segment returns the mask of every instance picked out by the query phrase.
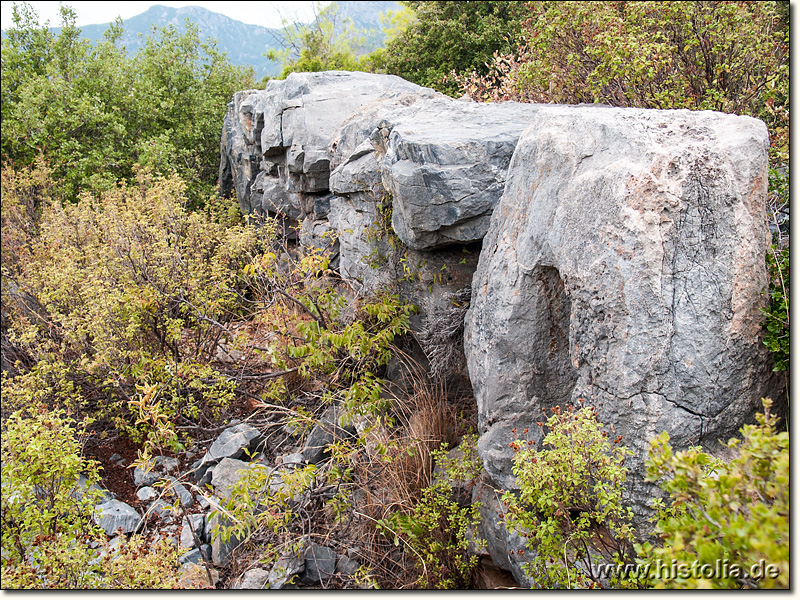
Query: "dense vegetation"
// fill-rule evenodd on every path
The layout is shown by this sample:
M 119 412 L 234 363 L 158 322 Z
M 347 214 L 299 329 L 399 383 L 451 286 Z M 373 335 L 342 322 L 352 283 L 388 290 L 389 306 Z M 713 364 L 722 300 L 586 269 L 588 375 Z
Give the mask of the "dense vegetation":
M 234 200 L 215 195 L 222 117 L 233 92 L 254 86 L 252 73 L 234 67 L 210 44 L 201 43 L 194 27 L 156 29 L 133 58 L 120 45 L 120 22 L 94 47 L 81 38 L 72 9 L 62 7 L 63 29 L 54 36 L 23 3 L 2 46 L 2 578 L 4 587 L 102 588 L 181 587 L 176 549 L 134 538 L 113 556 L 92 517 L 103 475 L 95 457 L 132 442 L 142 458 L 200 447 L 233 418 L 244 416 L 279 440 L 306 435 L 331 405 L 340 407 L 358 433 L 333 447 L 327 461 L 296 470 L 274 491 L 270 471 L 253 469 L 221 507 L 228 519 L 216 534 L 242 540 L 241 556 L 267 562 L 301 546 L 311 533 L 359 547 L 362 566 L 347 584 L 362 587 L 475 587 L 480 568 L 470 548 L 478 507 L 459 505 L 457 488 L 473 486 L 482 471 L 470 430 L 473 405 L 448 395 L 419 371 L 406 391 L 387 387 L 383 378 L 391 356 L 398 356 L 415 307 L 401 302 L 391 288 L 368 298 L 353 293 L 318 252 L 301 252 L 270 222 L 242 218 Z M 772 279 L 765 338 L 780 370 L 788 370 L 788 12 L 785 3 L 691 2 L 429 2 L 406 2 L 406 10 L 386 20 L 391 29 L 386 48 L 358 58 L 358 32 L 337 20 L 335 6 L 321 11 L 317 23 L 286 29 L 283 73 L 338 68 L 390 72 L 453 95 L 468 93 L 477 101 L 600 102 L 621 106 L 708 108 L 764 118 L 772 134 L 771 208 L 775 244 L 768 258 Z M 616 564 L 726 560 L 749 565 L 765 559 L 779 566 L 780 576 L 756 578 L 745 572 L 721 578 L 678 577 L 669 586 L 788 587 L 788 438 L 767 404 L 758 424 L 745 427 L 730 464 L 715 460 L 697 448 L 675 453 L 663 435 L 652 442 L 648 478 L 662 487 L 666 499 L 654 504 L 655 539 L 635 540 L 624 498 L 626 449 L 621 439 L 610 439 L 590 407 L 563 407 L 547 419 L 544 449 L 535 452 L 520 438 L 515 466 L 521 494 L 507 496 L 508 522 L 536 553 L 528 568 L 542 586 L 649 587 L 665 584 L 645 571 L 620 571 L 605 580 L 580 567 L 599 554 Z
M 459 93 L 459 84 L 450 76 L 454 73 L 477 72 L 484 73 L 494 53 L 511 53 L 521 41 L 522 25 L 528 14 L 526 3 L 510 1 L 454 2 L 439 1 L 417 1 L 406 3 L 417 18 L 401 33 L 387 43 L 385 68 L 388 72 L 425 86 L 453 95 Z
M 51 168 L 60 191 L 68 200 L 75 200 L 81 191 L 110 190 L 120 179 L 132 180 L 136 163 L 164 176 L 176 171 L 187 183 L 192 202 L 199 203 L 212 192 L 217 173 L 220 121 L 234 91 L 253 87 L 252 72 L 232 67 L 213 45 L 200 42 L 196 27 L 188 25 L 184 34 L 169 26 L 148 37 L 142 49 L 131 59 L 121 45 L 122 23 L 117 21 L 107 31 L 103 41 L 94 46 L 80 36 L 72 9 L 62 6 L 62 27 L 58 36 L 39 23 L 35 13 L 26 3 L 15 7 L 14 26 L 9 29 L 2 50 L 2 158 L 18 165 L 30 165 L 40 155 Z

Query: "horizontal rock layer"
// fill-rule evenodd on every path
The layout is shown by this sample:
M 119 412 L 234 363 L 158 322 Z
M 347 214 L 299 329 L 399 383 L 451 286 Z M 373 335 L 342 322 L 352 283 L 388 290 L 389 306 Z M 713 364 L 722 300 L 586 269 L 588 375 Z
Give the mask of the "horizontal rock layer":
M 392 76 L 342 72 L 294 73 L 284 81 L 269 81 L 266 89 L 238 92 L 228 107 L 221 140 L 220 182 L 224 193 L 235 188 L 243 212 L 277 213 L 297 220 L 312 214 L 316 220 L 325 217 L 311 207 L 310 196 L 332 192 L 344 198 L 353 193 L 370 193 L 375 199 L 390 193 L 393 203 L 392 225 L 399 238 L 412 250 L 429 250 L 448 245 L 478 242 L 486 233 L 492 209 L 502 193 L 507 167 L 520 133 L 533 121 L 539 106 L 511 103 L 495 105 L 460 102 Z

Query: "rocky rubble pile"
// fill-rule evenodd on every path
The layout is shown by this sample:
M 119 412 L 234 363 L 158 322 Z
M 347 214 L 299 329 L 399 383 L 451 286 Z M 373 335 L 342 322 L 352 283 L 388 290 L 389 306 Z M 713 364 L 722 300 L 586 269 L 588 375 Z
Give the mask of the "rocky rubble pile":
M 331 407 L 301 445 L 269 462 L 263 448 L 264 437 L 258 429 L 246 423 L 236 423 L 223 430 L 199 460 L 184 472 L 180 472 L 180 460 L 174 457 L 154 456 L 146 468 L 136 467 L 132 475 L 141 510 L 114 498 L 111 492 L 103 489 L 103 501 L 95 507 L 95 520 L 110 538 L 109 546 L 112 552 L 131 535 L 148 529 L 153 543 L 164 539 L 181 549 L 182 583 L 187 587 L 211 587 L 220 581 L 220 571 L 229 566 L 232 554 L 241 542 L 234 536 L 225 542 L 217 529 L 227 524 L 224 517 L 225 503 L 238 483 L 254 469 L 269 472 L 270 494 L 277 494 L 284 484 L 282 476 L 296 468 L 322 461 L 327 457 L 330 444 L 352 436 L 356 431 L 350 426 L 342 427 L 337 424 L 338 409 Z M 229 586 L 235 589 L 283 589 L 324 585 L 333 577 L 352 578 L 360 565 L 347 551 L 338 550 L 303 538 L 296 550 L 285 554 L 272 564 L 248 569 Z

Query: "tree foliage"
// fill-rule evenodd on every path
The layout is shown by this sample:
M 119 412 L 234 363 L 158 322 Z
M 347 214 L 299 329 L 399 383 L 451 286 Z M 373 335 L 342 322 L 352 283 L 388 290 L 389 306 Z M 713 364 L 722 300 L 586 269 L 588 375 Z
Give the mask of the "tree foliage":
M 277 51 L 273 50 L 268 53 L 268 58 L 280 61 L 282 66 L 281 79 L 293 72 L 316 72 L 330 70 L 342 70 L 353 71 L 368 70 L 366 59 L 360 60 L 356 55 L 358 47 L 363 36 L 351 19 L 342 19 L 334 2 L 324 6 L 317 6 L 314 20 L 309 24 L 284 22 L 279 42 L 283 49 Z
M 135 163 L 142 164 L 163 175 L 177 172 L 189 183 L 189 195 L 199 203 L 215 185 L 218 167 L 218 151 L 220 123 L 233 92 L 252 86 L 252 74 L 231 65 L 212 43 L 201 43 L 197 27 L 188 22 L 184 34 L 171 26 L 152 32 L 141 51 L 131 59 L 121 45 L 122 21 L 115 22 L 96 46 L 81 38 L 72 8 L 61 7 L 62 28 L 58 36 L 39 23 L 35 11 L 27 4 L 15 5 L 13 25 L 2 43 L 2 157 L 19 165 L 31 165 L 38 154 L 44 155 L 67 198 L 76 199 L 80 190 L 108 190 L 121 178 L 133 179 Z
M 525 3 L 509 1 L 484 1 L 462 2 L 430 1 L 413 1 L 404 3 L 415 11 L 416 20 L 387 43 L 384 67 L 388 73 L 397 75 L 415 83 L 452 95 L 458 95 L 460 85 L 450 77 L 452 72 L 460 74 L 475 71 L 482 74 L 486 72 L 486 63 L 490 61 L 495 52 L 504 53 L 512 51 L 516 46 L 521 30 L 521 24 L 527 13 Z
M 789 349 L 790 343 L 789 286 L 790 282 L 789 271 L 789 247 L 779 248 L 773 245 L 769 250 L 767 256 L 767 264 L 770 276 L 769 297 L 769 307 L 763 310 L 766 317 L 765 326 L 766 332 L 764 342 L 773 354 L 776 371 L 789 371 Z
M 103 532 L 95 523 L 96 505 L 102 498 L 102 491 L 97 487 L 100 477 L 98 463 L 82 457 L 82 441 L 85 437 L 85 422 L 79 426 L 61 409 L 49 410 L 45 406 L 29 407 L 24 411 L 18 411 L 6 421 L 2 439 L 2 569 L 3 587 L 9 589 L 70 589 L 178 587 L 178 550 L 164 543 L 148 549 L 143 547 L 143 541 L 135 536 L 116 550 L 111 550 Z

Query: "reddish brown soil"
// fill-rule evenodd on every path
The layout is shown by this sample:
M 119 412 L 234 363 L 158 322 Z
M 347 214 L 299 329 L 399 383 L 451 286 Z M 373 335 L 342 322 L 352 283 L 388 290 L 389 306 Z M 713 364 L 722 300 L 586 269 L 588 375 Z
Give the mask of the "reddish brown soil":
M 85 451 L 87 457 L 97 460 L 102 467 L 100 485 L 115 494 L 117 499 L 137 508 L 142 504 L 136 496 L 136 487 L 133 481 L 133 467 L 129 467 L 138 457 L 138 451 L 141 445 L 121 436 L 109 443 L 87 444 Z M 116 464 L 108 459 L 115 454 L 121 455 L 124 461 L 122 466 Z

